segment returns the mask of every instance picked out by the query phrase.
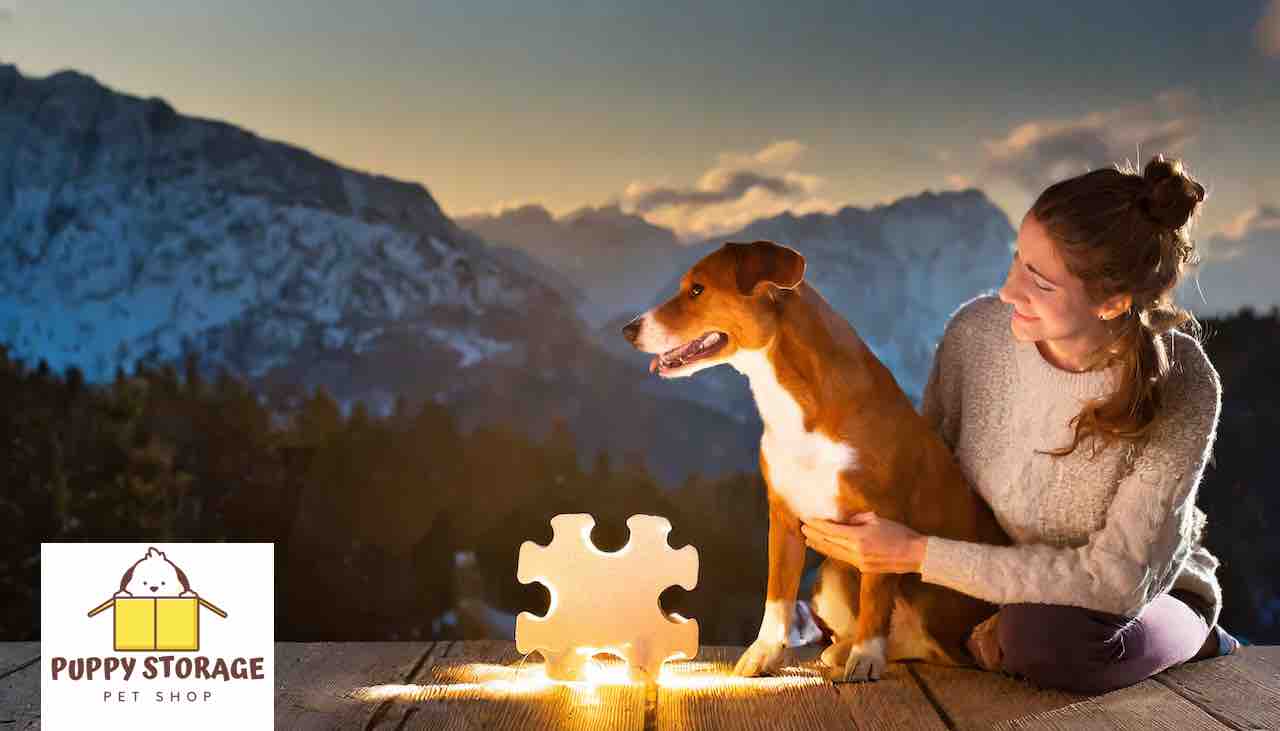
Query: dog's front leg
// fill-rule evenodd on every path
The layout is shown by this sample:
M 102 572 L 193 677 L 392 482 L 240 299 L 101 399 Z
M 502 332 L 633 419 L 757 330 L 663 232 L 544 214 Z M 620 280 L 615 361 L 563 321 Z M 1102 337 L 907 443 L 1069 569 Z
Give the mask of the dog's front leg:
M 769 525 L 769 565 L 765 611 L 757 638 L 740 658 L 734 669 L 734 675 L 751 677 L 776 671 L 780 665 L 793 618 L 795 604 L 804 563 L 806 548 L 799 521 L 784 505 L 771 501 Z
M 886 666 L 887 638 L 900 575 L 891 573 L 879 574 L 863 573 L 860 580 L 859 593 L 859 608 L 844 668 L 830 668 L 828 678 L 837 681 L 860 681 L 879 680 Z

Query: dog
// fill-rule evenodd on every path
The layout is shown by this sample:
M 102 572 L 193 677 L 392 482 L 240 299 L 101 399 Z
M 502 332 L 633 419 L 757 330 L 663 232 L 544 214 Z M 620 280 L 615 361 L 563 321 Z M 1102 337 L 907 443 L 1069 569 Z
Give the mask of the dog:
M 134 597 L 196 597 L 197 593 L 191 590 L 189 581 L 185 573 L 168 559 L 165 553 L 151 547 L 145 555 L 127 569 L 121 579 L 119 589 L 113 596 L 117 598 Z
M 696 263 L 681 279 L 678 294 L 623 326 L 623 334 L 637 350 L 654 355 L 648 370 L 664 378 L 686 377 L 725 362 L 746 376 L 764 424 L 759 461 L 769 502 L 768 575 L 764 614 L 758 636 L 736 663 L 734 675 L 753 676 L 775 672 L 781 664 L 806 556 L 802 521 L 821 518 L 840 522 L 863 510 L 906 524 L 922 534 L 1001 545 L 1010 543 L 987 504 L 969 487 L 950 450 L 855 331 L 804 278 L 806 263 L 800 252 L 769 240 L 748 243 L 728 242 Z M 972 628 L 996 612 L 996 606 L 939 585 L 924 583 L 919 574 L 865 574 L 850 564 L 828 558 L 821 564 L 812 602 L 814 613 L 833 639 L 821 656 L 825 676 L 834 681 L 878 680 L 888 661 L 912 659 L 957 666 L 976 664 L 964 644 Z

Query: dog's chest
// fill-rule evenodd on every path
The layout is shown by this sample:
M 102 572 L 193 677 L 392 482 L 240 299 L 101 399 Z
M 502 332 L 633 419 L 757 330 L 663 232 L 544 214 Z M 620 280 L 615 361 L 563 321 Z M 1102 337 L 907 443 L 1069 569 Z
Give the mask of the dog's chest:
M 735 358 L 734 366 L 749 377 L 753 393 L 765 427 L 760 446 L 768 469 L 767 479 L 772 490 L 785 500 L 791 510 L 801 519 L 816 518 L 839 520 L 844 517 L 839 508 L 839 475 L 857 465 L 857 451 L 850 445 L 833 440 L 825 435 L 804 429 L 803 412 L 789 392 L 778 383 L 770 364 L 749 356 L 740 360 Z
M 841 444 L 815 433 L 797 433 L 780 432 L 767 427 L 762 437 L 761 449 L 766 461 L 770 487 L 787 502 L 792 511 L 801 519 L 816 518 L 840 521 L 843 517 L 839 509 L 839 475 L 856 464 L 856 451 L 847 445 Z

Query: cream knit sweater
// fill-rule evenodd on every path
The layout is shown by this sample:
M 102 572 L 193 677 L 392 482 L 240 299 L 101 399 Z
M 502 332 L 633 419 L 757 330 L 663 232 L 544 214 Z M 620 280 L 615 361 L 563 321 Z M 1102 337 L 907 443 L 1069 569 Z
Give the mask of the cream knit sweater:
M 1174 587 L 1188 589 L 1210 601 L 1215 624 L 1221 609 L 1221 589 L 1215 574 L 1219 561 L 1198 542 L 1205 515 L 1195 507 L 1197 489 L 1215 437 L 1221 398 L 1219 377 L 1197 342 L 1181 331 L 1162 334 L 1172 365 L 1162 414 L 1145 449 L 1116 444 L 1091 458 L 1094 442 L 1086 438 L 1069 457 L 1057 458 L 1033 452 L 1069 446 L 1073 435 L 1068 423 L 1088 397 L 1103 396 L 1113 388 L 1116 368 L 1086 373 L 1070 373 L 1048 363 L 1034 344 L 1015 341 L 1009 328 L 1012 308 L 989 292 L 960 305 L 946 325 L 923 397 L 922 413 L 951 448 L 967 480 L 988 504 L 1015 545 L 996 546 L 929 536 L 921 578 L 997 604 L 1028 602 L 1073 605 L 1135 617 L 1150 600 Z

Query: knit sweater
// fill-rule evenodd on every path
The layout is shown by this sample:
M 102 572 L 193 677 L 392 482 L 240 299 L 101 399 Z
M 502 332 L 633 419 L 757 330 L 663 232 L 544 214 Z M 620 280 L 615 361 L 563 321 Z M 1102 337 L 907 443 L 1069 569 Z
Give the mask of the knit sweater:
M 1119 368 L 1080 373 L 1063 370 L 1046 361 L 1034 343 L 1015 340 L 1010 329 L 1012 308 L 988 292 L 961 305 L 950 317 L 936 351 L 920 410 L 953 452 L 967 480 L 989 506 L 1014 545 L 999 546 L 928 536 L 921 578 L 996 604 L 1031 602 L 1080 606 L 1133 618 L 1156 596 L 1175 588 L 1190 590 L 1210 602 L 1214 624 L 1222 608 L 1221 589 L 1215 574 L 1219 561 L 1198 542 L 1205 515 L 1195 507 L 1198 486 L 1215 437 L 1221 401 L 1220 378 L 1196 340 L 1176 330 L 1161 335 L 1172 363 L 1161 412 L 1145 447 L 1116 443 L 1104 449 L 1091 438 L 1083 439 L 1072 454 L 1059 458 L 1034 452 L 1069 446 L 1073 432 L 1069 422 L 1086 400 L 1113 392 Z

